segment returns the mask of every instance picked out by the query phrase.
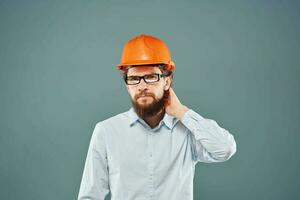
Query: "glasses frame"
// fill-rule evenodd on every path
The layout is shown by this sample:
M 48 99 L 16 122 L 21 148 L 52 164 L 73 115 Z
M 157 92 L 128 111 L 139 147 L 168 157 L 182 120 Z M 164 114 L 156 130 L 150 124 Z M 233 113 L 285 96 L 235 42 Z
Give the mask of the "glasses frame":
M 165 77 L 167 76 L 163 74 L 153 73 L 151 74 L 146 74 L 143 76 L 128 76 L 126 75 L 124 79 L 125 83 L 128 85 L 138 85 L 140 83 L 141 79 L 143 79 L 145 83 L 150 84 L 152 84 L 160 81 L 160 78 Z M 148 75 L 156 75 L 158 77 L 157 80 L 158 81 L 151 82 L 147 82 L 145 78 L 146 76 L 150 76 Z M 133 84 L 128 84 L 128 77 L 138 77 L 139 79 L 137 83 Z

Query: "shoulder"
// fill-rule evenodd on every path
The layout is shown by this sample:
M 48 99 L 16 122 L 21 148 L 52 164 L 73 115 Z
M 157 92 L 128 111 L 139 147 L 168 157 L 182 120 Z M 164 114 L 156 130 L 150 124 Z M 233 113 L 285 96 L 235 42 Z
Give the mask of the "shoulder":
M 102 121 L 97 122 L 94 128 L 94 130 L 92 136 L 92 140 L 99 141 L 107 140 L 108 135 L 111 135 L 112 132 L 116 132 L 112 130 L 114 130 L 121 127 L 122 129 L 122 125 L 127 124 L 128 120 L 128 111 L 126 111 L 110 117 Z M 109 133 L 111 134 L 108 134 Z M 104 139 L 105 138 L 107 139 Z
M 101 129 L 112 128 L 113 126 L 117 126 L 125 123 L 128 122 L 129 114 L 129 110 L 128 110 L 126 111 L 125 111 L 110 117 L 104 120 L 97 122 L 95 126 L 95 129 Z

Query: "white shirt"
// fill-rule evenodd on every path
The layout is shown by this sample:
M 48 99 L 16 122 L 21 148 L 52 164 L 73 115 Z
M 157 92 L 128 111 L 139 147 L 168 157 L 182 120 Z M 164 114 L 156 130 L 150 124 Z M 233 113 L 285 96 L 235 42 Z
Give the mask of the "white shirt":
M 147 125 L 143 119 L 139 118 L 132 108 L 129 111 L 121 113 L 96 124 L 91 138 L 79 191 L 78 200 L 103 200 L 108 193 L 111 192 L 111 200 L 193 200 L 193 181 L 196 162 L 204 162 L 206 163 L 227 161 L 236 151 L 236 143 L 233 136 L 225 129 L 221 127 L 213 120 L 204 118 L 201 115 L 190 109 L 186 112 L 181 121 L 167 114 L 166 113 L 158 126 L 152 129 Z

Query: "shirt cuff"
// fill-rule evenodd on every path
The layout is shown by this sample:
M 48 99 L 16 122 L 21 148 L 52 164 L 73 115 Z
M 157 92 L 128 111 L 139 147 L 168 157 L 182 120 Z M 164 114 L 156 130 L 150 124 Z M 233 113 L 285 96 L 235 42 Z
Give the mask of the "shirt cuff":
M 181 120 L 181 121 L 195 136 L 196 139 L 198 139 L 200 138 L 199 134 L 195 134 L 196 132 L 199 133 L 197 130 L 200 130 L 204 128 L 205 124 L 205 118 L 191 109 L 189 109 L 184 115 Z

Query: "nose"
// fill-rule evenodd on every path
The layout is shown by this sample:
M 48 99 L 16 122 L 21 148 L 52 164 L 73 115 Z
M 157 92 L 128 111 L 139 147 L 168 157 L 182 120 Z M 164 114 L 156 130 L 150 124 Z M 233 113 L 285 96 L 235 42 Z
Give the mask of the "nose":
M 141 79 L 139 84 L 138 85 L 138 90 L 140 91 L 144 90 L 148 90 L 148 84 L 142 79 Z

